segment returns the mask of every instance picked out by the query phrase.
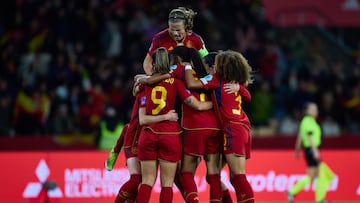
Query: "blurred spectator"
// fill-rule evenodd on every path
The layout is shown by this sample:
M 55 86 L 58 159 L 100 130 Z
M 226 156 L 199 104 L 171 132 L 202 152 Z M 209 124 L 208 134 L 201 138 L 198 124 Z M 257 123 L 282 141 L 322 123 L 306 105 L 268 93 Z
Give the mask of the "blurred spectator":
M 124 105 L 125 98 L 124 91 L 124 86 L 123 81 L 118 77 L 116 77 L 111 80 L 112 82 L 111 86 L 109 87 L 107 92 L 108 98 L 108 103 L 114 106 L 119 113 L 120 114 L 119 117 L 123 119 L 124 119 L 125 116 L 123 112 L 121 112 L 122 108 Z
M 34 87 L 26 86 L 25 83 L 23 87 L 18 93 L 15 103 L 13 119 L 14 124 L 16 133 L 21 135 L 34 134 L 45 134 L 45 126 L 48 116 L 51 102 L 46 93 L 46 88 L 43 83 Z
M 337 108 L 342 106 L 341 101 L 336 101 L 333 92 L 329 90 L 330 91 L 324 91 L 321 96 L 319 105 L 319 109 L 321 113 L 320 117 L 321 117 L 323 121 L 322 122 L 328 123 L 332 123 L 339 127 L 334 128 L 338 128 L 339 132 L 341 132 L 341 128 L 339 126 L 340 123 L 342 123 L 342 116 L 341 108 Z M 324 132 L 325 137 L 328 134 Z
M 12 115 L 12 111 L 11 100 L 9 96 L 2 93 L 0 93 L 0 113 L 1 111 L 0 118 L 0 135 L 9 135 L 13 134 L 12 129 L 12 125 L 11 121 Z
M 74 125 L 76 124 L 73 118 L 69 112 L 68 106 L 65 104 L 61 104 L 57 106 L 56 105 L 56 109 L 54 109 L 54 114 L 52 118 L 48 123 L 50 132 L 54 133 L 55 134 L 70 134 L 76 132 L 75 126 Z
M 255 89 L 252 93 L 252 100 L 250 104 L 251 105 L 250 114 L 251 121 L 254 126 L 261 126 L 268 125 L 269 119 L 272 115 L 272 111 L 274 108 L 273 103 L 273 96 L 271 92 L 270 85 L 271 84 L 267 81 L 261 81 L 259 89 Z
M 99 124 L 98 131 L 96 138 L 96 143 L 98 147 L 98 149 L 105 150 L 109 150 L 113 147 L 121 133 L 123 129 L 124 125 L 123 121 L 120 120 L 117 113 L 116 109 L 112 106 L 111 105 L 107 105 L 104 109 L 104 115 L 101 120 Z
M 270 41 L 266 41 L 264 47 L 264 52 L 259 59 L 259 64 L 261 77 L 265 80 L 269 81 L 271 85 L 276 77 L 276 73 L 278 72 L 277 67 L 279 59 L 279 56 L 277 55 L 276 48 L 274 45 L 274 43 Z
M 57 85 L 64 83 L 66 83 L 66 81 L 71 81 L 75 78 L 70 70 L 70 69 L 68 60 L 64 53 L 60 53 L 56 55 L 54 61 L 50 66 L 49 70 L 47 73 L 48 84 L 56 88 Z
M 114 21 L 108 21 L 106 24 L 106 28 L 102 33 L 101 39 L 103 51 L 107 57 L 113 57 L 115 58 L 120 57 L 121 53 L 122 55 L 123 43 L 123 37 L 118 24 Z
M 298 111 L 300 110 L 294 109 L 293 109 L 289 111 L 289 113 L 284 117 L 286 118 L 281 119 L 281 121 L 279 125 L 279 129 L 278 130 L 279 134 L 284 135 L 293 136 L 297 136 L 299 123 L 300 123 L 301 116 L 301 112 Z
M 341 132 L 341 131 L 340 127 L 338 123 L 334 121 L 334 119 L 328 116 L 327 115 L 320 123 L 320 125 L 322 129 L 322 131 L 325 137 L 330 137 L 339 136 Z
M 133 14 L 134 14 L 132 19 L 128 22 L 128 33 L 130 36 L 135 35 L 135 36 L 144 32 L 148 29 L 150 25 L 150 21 L 148 16 L 146 14 L 141 8 L 136 8 Z
M 349 97 L 345 102 L 345 107 L 348 111 L 349 112 L 349 116 L 347 122 L 347 129 L 348 127 L 350 133 L 355 133 L 360 131 L 360 125 L 359 127 L 360 119 L 360 80 L 356 80 L 358 81 L 354 81 L 353 80 L 354 84 L 349 91 L 350 93 Z
M 0 124 L 0 136 L 3 135 L 8 135 L 13 134 L 12 129 L 13 126 L 12 125 L 11 118 L 12 120 L 12 110 L 13 106 L 12 105 L 12 100 L 11 96 L 7 90 L 7 88 L 8 84 L 6 80 L 0 77 Z
M 99 124 L 103 114 L 103 109 L 105 104 L 103 92 L 101 86 L 98 84 L 94 84 L 88 91 L 84 92 L 82 96 L 83 100 L 80 104 L 79 109 L 79 118 L 80 122 L 79 123 L 81 132 L 86 133 L 91 133 L 95 132 Z
M 290 59 L 289 59 L 291 67 L 293 67 L 297 69 L 300 68 L 303 63 L 306 59 L 306 54 L 308 46 L 309 48 L 309 43 L 307 38 L 305 37 L 303 33 L 300 29 L 296 29 L 294 33 L 291 33 L 291 36 L 287 37 L 289 38 L 288 47 L 290 55 Z
M 314 95 L 312 91 L 311 84 L 312 86 L 311 79 L 309 78 L 298 78 L 298 80 L 296 88 L 292 93 L 290 96 L 291 100 L 291 105 L 295 108 L 301 109 L 302 106 L 306 103 L 314 100 Z
M 339 127 L 330 132 L 360 133 L 359 92 L 360 70 L 358 66 L 350 67 L 336 54 L 330 54 L 326 39 L 320 35 L 308 36 L 306 30 L 312 28 L 277 28 L 272 26 L 266 18 L 266 11 L 260 0 L 230 1 L 190 1 L 185 5 L 170 1 L 149 2 L 145 1 L 94 1 L 22 0 L 20 1 L 5 1 L 1 3 L 0 22 L 0 95 L 1 107 L 0 125 L 6 132 L 14 126 L 17 134 L 29 134 L 69 132 L 95 133 L 102 117 L 105 103 L 109 103 L 116 108 L 119 118 L 125 122 L 129 119 L 129 106 L 132 102 L 131 90 L 134 74 L 143 73 L 142 61 L 146 54 L 153 35 L 167 26 L 163 20 L 171 9 L 180 6 L 187 6 L 199 11 L 194 23 L 196 30 L 203 38 L 208 49 L 213 51 L 231 49 L 242 52 L 246 57 L 253 68 L 260 71 L 255 74 L 255 84 L 248 86 L 254 96 L 249 113 L 255 125 L 270 125 L 270 119 L 277 119 L 279 133 L 291 132 L 291 128 L 284 129 L 280 126 L 291 126 L 296 119 L 293 110 L 308 101 L 315 101 L 319 104 L 321 119 L 327 125 L 329 120 Z M 12 124 L 7 123 L 11 118 Z

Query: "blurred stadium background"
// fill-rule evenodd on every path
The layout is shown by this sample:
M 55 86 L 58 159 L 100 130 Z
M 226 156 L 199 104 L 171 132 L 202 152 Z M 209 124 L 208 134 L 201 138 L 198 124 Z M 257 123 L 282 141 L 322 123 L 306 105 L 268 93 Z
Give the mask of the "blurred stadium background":
M 289 151 L 293 149 L 301 107 L 306 101 L 315 101 L 320 107 L 320 121 L 324 135 L 322 149 L 332 152 L 344 152 L 359 153 L 360 143 L 360 0 L 228 0 L 224 1 L 206 0 L 193 1 L 139 0 L 5 0 L 0 2 L 0 154 L 1 162 L 23 160 L 24 154 L 44 153 L 29 165 L 31 174 L 44 157 L 49 167 L 54 159 L 67 163 L 65 158 L 55 159 L 56 153 L 100 153 L 100 163 L 93 163 L 99 168 L 107 155 L 106 151 L 99 150 L 97 144 L 101 121 L 121 125 L 128 122 L 134 98 L 131 93 L 134 74 L 143 73 L 142 63 L 154 34 L 167 27 L 167 16 L 170 10 L 178 6 L 189 6 L 197 12 L 194 22 L 194 31 L 202 36 L 209 51 L 232 49 L 243 53 L 257 72 L 255 76 L 255 83 L 249 87 L 253 97 L 252 102 L 243 106 L 253 124 L 254 150 L 273 152 L 277 150 Z M 20 198 L 29 179 L 22 185 L 12 185 L 20 190 L 18 202 L 40 201 Z M 360 189 L 353 199 L 346 200 L 360 203 Z M 115 109 L 116 115 L 107 115 L 108 109 Z M 7 186 L 1 185 L 0 193 L 5 192 Z M 16 173 L 2 169 L 2 174 Z M 24 173 L 25 168 L 21 168 L 17 173 Z M 112 202 L 113 197 L 107 197 L 107 202 Z M 299 174 L 304 169 L 300 163 Z M 86 164 L 78 167 L 94 167 Z M 277 203 L 281 199 L 271 199 Z M 359 158 L 353 155 L 356 162 Z

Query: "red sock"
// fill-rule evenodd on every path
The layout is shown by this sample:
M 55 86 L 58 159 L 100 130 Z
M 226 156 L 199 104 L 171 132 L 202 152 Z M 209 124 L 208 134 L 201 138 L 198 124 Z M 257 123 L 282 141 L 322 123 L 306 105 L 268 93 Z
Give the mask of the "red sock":
M 199 199 L 197 191 L 197 187 L 195 183 L 194 178 L 191 172 L 183 172 L 181 175 L 181 180 L 182 180 L 185 197 L 186 202 L 189 203 L 198 203 L 199 201 Z
M 222 192 L 222 203 L 233 203 L 232 198 L 228 189 L 224 190 Z
M 115 200 L 115 203 L 125 203 L 126 200 L 131 199 L 129 200 L 134 200 L 136 197 L 137 192 L 139 184 L 141 183 L 141 175 L 139 174 L 132 174 L 127 182 L 123 184 L 119 191 L 117 196 Z
M 249 183 L 246 178 L 246 175 L 244 174 L 236 174 L 231 178 L 231 182 L 235 189 L 236 193 L 237 200 L 238 202 L 249 203 L 253 203 L 255 202 L 254 198 L 253 191 Z
M 183 186 L 181 178 L 182 179 L 181 175 L 182 177 L 181 169 L 182 168 L 178 167 L 175 175 L 174 182 L 176 186 L 181 193 L 182 196 L 185 201 L 186 201 L 186 197 L 184 193 L 184 189 Z
M 218 174 L 209 174 L 211 175 L 207 175 L 207 180 L 210 186 L 210 202 L 221 202 L 222 195 L 222 191 L 220 175 Z
M 150 199 L 152 188 L 153 187 L 146 184 L 141 184 L 137 195 L 136 202 L 139 203 L 148 203 Z
M 171 203 L 173 199 L 173 192 L 172 187 L 162 187 L 160 195 L 160 203 Z
M 114 152 L 119 153 L 120 153 L 122 146 L 123 148 L 125 134 L 126 134 L 129 124 L 126 124 L 123 129 L 120 135 L 119 136 L 119 137 L 116 144 L 113 149 L 114 149 Z

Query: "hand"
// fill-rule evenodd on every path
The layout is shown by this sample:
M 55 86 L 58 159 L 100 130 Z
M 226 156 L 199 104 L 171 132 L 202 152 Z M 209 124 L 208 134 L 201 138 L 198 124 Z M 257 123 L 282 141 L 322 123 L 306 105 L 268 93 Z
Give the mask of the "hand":
M 146 79 L 150 77 L 151 76 L 145 75 L 137 75 L 133 78 L 136 78 L 135 83 L 138 84 L 146 84 Z
M 134 76 L 134 80 L 135 82 L 139 79 L 138 78 L 146 76 L 146 74 L 138 74 Z
M 226 83 L 228 84 L 224 84 L 224 91 L 229 94 L 232 93 L 238 92 L 240 89 L 240 85 L 237 83 Z
M 178 115 L 175 110 L 169 110 L 171 111 L 167 112 L 166 117 L 167 119 L 165 120 L 173 121 L 177 121 L 178 119 Z
M 136 82 L 135 81 L 132 92 L 133 94 L 133 96 L 135 96 L 139 93 L 140 89 L 139 90 L 140 83 Z
M 138 74 L 134 76 L 134 81 L 137 82 L 138 82 L 139 79 L 142 78 L 146 77 L 148 75 L 144 74 Z

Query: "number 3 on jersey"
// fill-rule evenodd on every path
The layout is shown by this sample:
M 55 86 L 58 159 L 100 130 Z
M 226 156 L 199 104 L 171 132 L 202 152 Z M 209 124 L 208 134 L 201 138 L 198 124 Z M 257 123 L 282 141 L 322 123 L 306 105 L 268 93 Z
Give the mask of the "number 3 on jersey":
M 156 86 L 152 89 L 151 94 L 151 99 L 153 103 L 157 105 L 156 108 L 152 109 L 152 115 L 156 115 L 166 106 L 167 90 L 162 86 Z
M 235 95 L 236 96 L 235 101 L 238 102 L 239 108 L 237 109 L 232 109 L 232 113 L 238 115 L 242 114 L 241 113 L 241 103 L 242 103 L 241 99 L 241 95 L 236 92 Z

